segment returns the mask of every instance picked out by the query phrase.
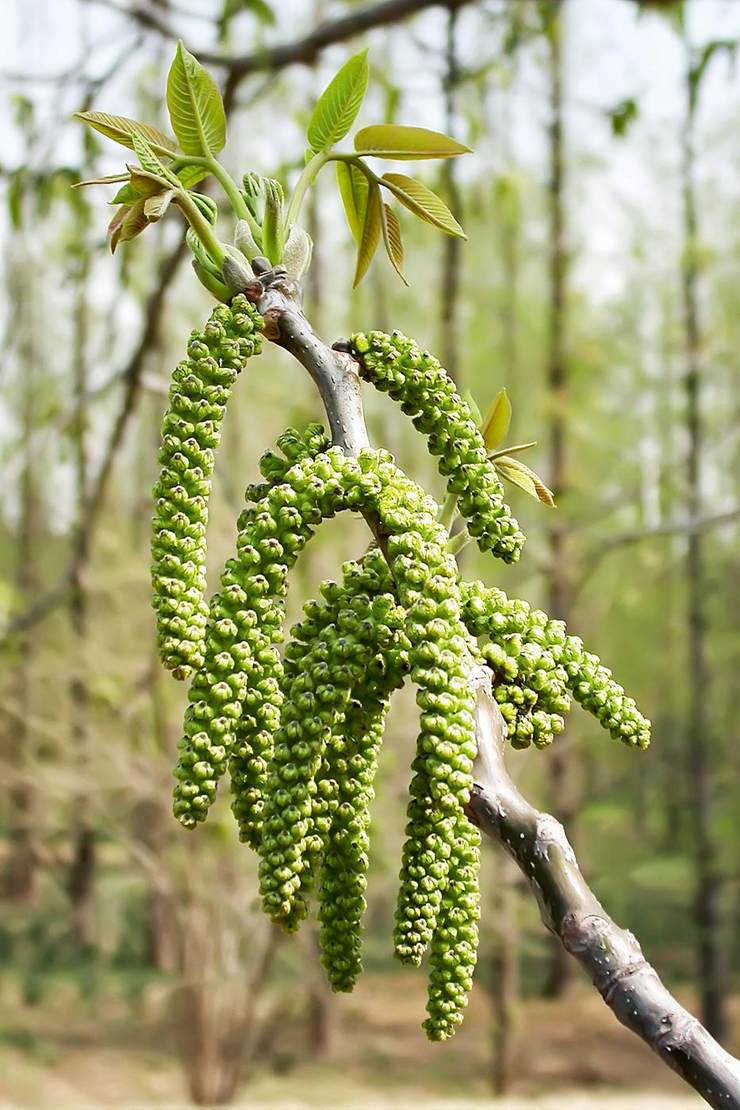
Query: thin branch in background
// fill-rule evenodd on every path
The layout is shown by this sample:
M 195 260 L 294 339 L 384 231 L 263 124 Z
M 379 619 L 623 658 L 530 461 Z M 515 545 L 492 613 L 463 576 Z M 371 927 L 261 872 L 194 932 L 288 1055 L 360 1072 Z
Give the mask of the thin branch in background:
M 234 56 L 206 48 L 197 48 L 196 53 L 203 64 L 225 68 L 230 71 L 230 77 L 239 80 L 257 72 L 280 69 L 293 64 L 312 65 L 326 48 L 368 31 L 396 23 L 422 11 L 437 7 L 460 8 L 476 0 L 384 0 L 379 3 L 324 21 L 306 35 L 295 40 L 246 54 Z M 172 25 L 148 6 L 137 4 L 129 7 L 109 0 L 86 0 L 90 3 L 103 4 L 138 22 L 144 28 L 171 40 L 181 37 Z
M 616 549 L 659 537 L 702 533 L 732 523 L 740 518 L 740 506 L 692 519 L 670 522 L 655 526 L 616 534 L 605 538 L 583 559 L 585 563 L 595 562 Z

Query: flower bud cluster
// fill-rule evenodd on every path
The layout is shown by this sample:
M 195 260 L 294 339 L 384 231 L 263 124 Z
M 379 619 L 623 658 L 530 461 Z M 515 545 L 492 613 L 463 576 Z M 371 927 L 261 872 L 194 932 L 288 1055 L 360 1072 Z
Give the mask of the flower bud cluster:
M 259 843 L 263 788 L 280 714 L 282 666 L 278 649 L 281 640 L 288 572 L 322 515 L 312 494 L 303 489 L 301 497 L 289 480 L 275 485 L 268 484 L 258 504 L 243 511 L 239 519 L 236 556 L 226 562 L 219 592 L 211 599 L 203 665 L 192 681 L 175 775 L 174 814 L 188 828 L 203 820 L 215 797 L 217 784 L 231 756 L 233 808 L 242 838 L 254 847 Z M 310 460 L 309 452 L 324 439 L 321 430 L 312 425 L 304 438 L 289 430 L 284 442 L 298 462 L 285 464 L 285 476 L 302 485 L 301 467 Z
M 481 650 L 494 675 L 494 694 L 507 725 L 508 734 L 514 747 L 525 747 L 532 743 L 541 747 L 547 745 L 564 727 L 564 716 L 570 708 L 570 695 L 593 714 L 614 737 L 632 746 L 647 747 L 650 739 L 650 724 L 637 710 L 634 700 L 628 697 L 595 655 L 586 652 L 580 639 L 568 636 L 564 622 L 549 619 L 545 613 L 520 600 L 508 598 L 501 590 L 474 582 L 463 584 L 463 618 L 471 636 L 491 638 Z
M 169 406 L 164 418 L 160 453 L 161 473 L 154 489 L 155 505 L 152 540 L 153 605 L 156 613 L 159 649 L 162 660 L 178 679 L 188 678 L 202 666 L 207 613 L 204 597 L 206 582 L 206 532 L 214 453 L 220 440 L 222 420 L 232 387 L 248 358 L 260 352 L 262 319 L 244 296 L 236 296 L 231 305 L 217 305 L 204 329 L 191 334 L 186 358 L 175 368 L 169 393 Z
M 375 331 L 365 334 L 355 334 L 350 341 L 360 361 L 362 376 L 396 400 L 418 430 L 427 435 L 430 453 L 439 458 L 438 466 L 441 474 L 446 477 L 448 492 L 457 495 L 459 511 L 468 523 L 468 529 L 482 551 L 490 551 L 510 564 L 518 559 L 525 539 L 504 500 L 503 489 L 469 405 L 458 393 L 453 382 L 436 358 L 396 331 L 391 335 Z
M 443 893 L 437 926 L 431 944 L 429 964 L 430 970 L 427 1009 L 429 1016 L 424 1024 L 429 1040 L 436 1041 L 448 1039 L 462 1021 L 472 983 L 477 956 L 480 901 L 478 878 L 480 863 L 480 831 L 461 814 L 456 826 L 451 855 L 449 884 Z

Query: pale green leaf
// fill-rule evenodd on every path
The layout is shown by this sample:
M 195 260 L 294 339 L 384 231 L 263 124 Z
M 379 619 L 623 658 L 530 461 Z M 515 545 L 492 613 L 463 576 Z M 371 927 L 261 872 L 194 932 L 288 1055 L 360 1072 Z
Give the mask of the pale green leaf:
M 136 133 L 132 137 L 133 147 L 138 159 L 142 170 L 156 178 L 167 181 L 165 168 L 159 160 L 153 150 L 144 137 Z
M 503 442 L 509 430 L 512 414 L 512 407 L 505 388 L 501 388 L 491 406 L 481 429 L 485 444 L 489 450 L 493 450 Z
M 423 128 L 389 124 L 365 127 L 355 134 L 355 148 L 358 153 L 381 158 L 397 160 L 447 158 L 470 152 L 470 148 L 458 142 L 445 134 Z
M 404 206 L 425 222 L 429 223 L 446 233 L 463 239 L 467 238 L 461 226 L 452 214 L 446 204 L 431 190 L 419 181 L 402 174 L 386 173 L 381 180 Z
M 127 183 L 119 189 L 113 198 L 108 203 L 116 206 L 123 204 L 130 204 L 135 202 L 139 198 L 139 193 L 127 178 Z
M 376 251 L 380 239 L 382 223 L 380 189 L 374 182 L 369 190 L 361 238 L 358 248 L 356 268 L 353 287 L 357 287 L 365 274 Z
M 532 497 L 548 507 L 555 507 L 553 494 L 534 471 L 518 460 L 507 456 L 501 456 L 496 459 L 494 464 L 498 472 L 506 479 L 525 491 Z
M 187 189 L 193 188 L 210 174 L 209 168 L 195 165 L 189 166 L 184 166 L 177 171 L 177 175 L 183 187 Z
M 319 152 L 330 148 L 347 134 L 358 113 L 365 95 L 369 74 L 367 59 L 367 49 L 351 57 L 341 68 L 321 95 L 316 104 L 307 128 L 307 138 L 313 152 Z
M 174 157 L 177 149 L 174 140 L 153 126 L 130 119 L 126 117 L 91 111 L 91 112 L 76 113 L 74 117 L 80 120 L 101 134 L 130 149 L 134 149 L 133 136 L 137 134 L 144 136 L 156 153 L 168 157 Z
M 381 205 L 381 223 L 385 247 L 389 258 L 394 268 L 404 283 L 409 285 L 402 271 L 404 257 L 404 251 L 399 222 L 393 210 L 386 204 Z
M 224 147 L 226 132 L 226 119 L 220 92 L 214 80 L 180 41 L 177 46 L 175 57 L 170 68 L 167 81 L 167 103 L 172 127 L 183 151 L 188 155 L 199 156 L 218 153 Z
M 354 165 L 340 161 L 336 162 L 336 173 L 341 197 L 347 221 L 355 243 L 359 245 L 362 233 L 369 183 L 366 175 Z

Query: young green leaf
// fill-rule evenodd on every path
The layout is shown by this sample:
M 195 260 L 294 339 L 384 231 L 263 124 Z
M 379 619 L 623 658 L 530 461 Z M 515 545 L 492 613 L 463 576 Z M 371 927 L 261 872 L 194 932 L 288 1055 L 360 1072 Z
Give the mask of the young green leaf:
M 355 134 L 355 150 L 359 153 L 375 157 L 394 160 L 401 160 L 447 158 L 470 152 L 470 148 L 458 142 L 445 134 L 423 128 L 389 124 L 365 127 Z
M 404 283 L 409 285 L 402 271 L 404 251 L 399 223 L 394 211 L 384 202 L 381 206 L 381 224 L 386 251 L 394 268 Z
M 532 497 L 548 507 L 555 507 L 555 501 L 552 493 L 535 472 L 518 460 L 505 455 L 497 458 L 494 464 L 496 468 L 503 477 L 525 491 Z
M 184 166 L 176 172 L 183 188 L 191 189 L 209 175 L 209 168 L 195 165 L 190 166 Z
M 386 173 L 380 181 L 394 194 L 398 201 L 422 220 L 431 224 L 446 233 L 463 239 L 467 238 L 461 226 L 441 199 L 425 185 L 414 179 L 402 174 Z
M 109 204 L 116 206 L 124 204 L 125 205 L 134 203 L 140 195 L 130 180 L 127 179 L 127 184 L 123 185 L 109 202 Z
M 265 201 L 262 225 L 262 244 L 264 252 L 270 261 L 275 265 L 280 261 L 284 240 L 283 209 L 283 188 L 277 180 L 266 178 L 264 182 L 264 189 Z
M 192 265 L 196 275 L 203 286 L 218 300 L 224 303 L 228 303 L 232 299 L 232 294 L 229 288 L 221 281 L 211 273 L 203 268 L 197 260 L 193 258 Z
M 512 415 L 512 407 L 505 388 L 501 388 L 492 404 L 481 429 L 486 447 L 492 451 L 501 444 L 508 433 Z
M 381 232 L 382 217 L 381 208 L 380 190 L 377 184 L 373 183 L 369 189 L 361 238 L 358 248 L 356 268 L 353 287 L 357 287 L 367 270 L 377 249 Z
M 226 125 L 224 108 L 220 93 L 214 80 L 179 40 L 167 81 L 167 105 L 173 129 L 183 151 L 188 155 L 201 156 L 218 153 L 225 145 Z
M 369 74 L 366 50 L 351 57 L 341 68 L 321 95 L 316 104 L 307 128 L 307 138 L 313 152 L 319 152 L 330 148 L 347 134 L 357 115 L 365 95 Z
M 221 277 L 221 268 L 214 263 L 195 231 L 189 227 L 186 232 L 186 243 L 201 267 L 209 272 L 214 276 Z
M 89 112 L 75 113 L 74 117 L 85 123 L 97 132 L 130 149 L 134 149 L 133 135 L 143 135 L 156 153 L 166 157 L 174 157 L 177 149 L 175 141 L 153 126 L 124 117 L 101 112 Z
M 355 243 L 359 245 L 361 239 L 369 184 L 368 179 L 356 166 L 339 160 L 336 164 L 336 175 L 340 193 L 347 221 Z
M 132 137 L 133 147 L 138 159 L 142 170 L 156 178 L 167 181 L 167 172 L 162 164 L 157 157 L 150 145 L 142 135 L 134 133 Z

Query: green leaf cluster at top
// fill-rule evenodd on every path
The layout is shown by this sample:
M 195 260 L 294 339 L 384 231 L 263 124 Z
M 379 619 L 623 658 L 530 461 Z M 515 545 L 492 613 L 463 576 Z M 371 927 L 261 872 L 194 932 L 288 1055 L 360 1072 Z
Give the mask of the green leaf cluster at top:
M 399 160 L 451 158 L 470 149 L 446 135 L 423 128 L 391 124 L 369 125 L 356 132 L 352 153 L 334 149 L 350 132 L 362 105 L 370 76 L 366 50 L 353 56 L 341 68 L 318 99 L 307 127 L 308 148 L 305 166 L 286 204 L 280 182 L 248 172 L 240 188 L 217 159 L 226 142 L 226 116 L 220 92 L 212 77 L 180 41 L 168 74 L 166 98 L 174 138 L 148 124 L 100 111 L 80 112 L 77 117 L 96 131 L 135 152 L 139 165 L 128 165 L 125 173 L 78 184 L 123 183 L 112 203 L 118 207 L 109 227 L 111 248 L 136 236 L 163 216 L 171 204 L 178 206 L 190 225 L 188 237 L 198 278 L 218 299 L 227 300 L 253 275 L 249 264 L 260 254 L 300 278 L 310 261 L 311 240 L 297 223 L 303 201 L 324 164 L 335 161 L 339 192 L 357 250 L 354 285 L 363 278 L 382 239 L 390 261 L 403 280 L 404 249 L 398 216 L 389 202 L 395 201 L 422 221 L 447 234 L 465 238 L 462 228 L 441 198 L 420 181 L 401 173 L 375 174 L 366 159 Z M 212 199 L 193 190 L 209 174 L 218 180 L 237 219 L 234 245 L 221 243 L 216 235 L 217 207 Z
M 293 215 L 298 211 L 302 198 L 301 185 L 308 187 L 326 161 L 335 161 L 340 194 L 350 230 L 357 246 L 357 256 L 354 284 L 358 284 L 366 272 L 382 237 L 389 259 L 401 277 L 404 255 L 400 226 L 394 210 L 383 200 L 381 190 L 386 189 L 393 199 L 423 221 L 450 235 L 465 238 L 463 230 L 444 202 L 424 184 L 406 175 L 390 173 L 378 177 L 365 161 L 369 157 L 396 161 L 447 158 L 469 152 L 469 148 L 446 135 L 423 128 L 392 124 L 367 126 L 359 130 L 354 136 L 354 154 L 334 151 L 334 146 L 348 134 L 359 112 L 367 89 L 369 74 L 366 50 L 349 59 L 331 81 L 317 102 L 307 128 L 310 158 L 294 194 Z

